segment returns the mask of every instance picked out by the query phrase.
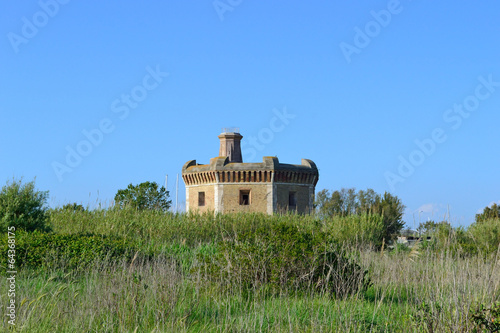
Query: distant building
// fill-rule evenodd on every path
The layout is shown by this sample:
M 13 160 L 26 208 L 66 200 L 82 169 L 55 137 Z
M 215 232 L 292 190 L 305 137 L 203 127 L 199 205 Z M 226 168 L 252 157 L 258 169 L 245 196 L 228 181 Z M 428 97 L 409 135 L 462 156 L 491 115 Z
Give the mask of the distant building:
M 211 211 L 224 213 L 235 212 L 263 212 L 269 214 L 291 211 L 304 214 L 312 213 L 315 190 L 319 175 L 317 167 L 313 161 L 303 158 L 301 165 L 286 164 L 280 163 L 277 157 L 263 157 L 263 163 L 243 163 L 240 142 L 243 136 L 239 134 L 239 129 L 226 129 L 219 135 L 220 143 L 219 157 L 210 159 L 210 164 L 197 164 L 195 160 L 188 161 L 182 168 L 182 177 L 186 186 L 186 211 L 195 211 L 200 212 Z

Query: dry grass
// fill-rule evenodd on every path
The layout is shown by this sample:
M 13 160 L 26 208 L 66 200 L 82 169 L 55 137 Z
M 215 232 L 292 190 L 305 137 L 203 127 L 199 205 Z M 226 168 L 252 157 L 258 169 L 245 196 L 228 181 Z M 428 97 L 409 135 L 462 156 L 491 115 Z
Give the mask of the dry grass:
M 266 223 L 286 221 L 306 230 L 321 228 L 338 231 L 347 228 L 345 221 L 337 225 L 318 225 L 313 218 L 288 216 L 267 218 L 259 215 L 213 216 L 166 215 L 95 211 L 75 214 L 64 212 L 52 216 L 51 225 L 57 233 L 91 232 L 116 235 L 142 241 L 143 249 L 154 249 L 162 253 L 146 263 L 138 255 L 133 261 L 111 264 L 107 262 L 95 263 L 93 269 L 83 273 L 61 269 L 47 270 L 22 269 L 17 276 L 17 307 L 16 331 L 23 332 L 473 332 L 471 312 L 481 304 L 489 305 L 500 300 L 500 254 L 466 256 L 416 247 L 409 252 L 374 251 L 367 242 L 357 246 L 350 243 L 362 266 L 369 269 L 373 284 L 368 290 L 358 292 L 343 299 L 335 299 L 325 293 L 269 294 L 264 287 L 248 293 L 235 281 L 229 284 L 207 279 L 204 265 L 198 261 L 198 254 L 215 252 L 213 243 L 228 233 L 254 229 Z M 6 312 L 6 283 L 2 282 L 1 314 Z M 0 331 L 8 331 L 7 317 L 3 316 Z
M 237 285 L 232 289 L 220 289 L 217 283 L 205 281 L 202 266 L 194 271 L 185 270 L 174 258 L 160 257 L 149 263 L 137 262 L 120 264 L 108 267 L 104 262 L 82 276 L 65 275 L 61 271 L 41 272 L 26 270 L 18 276 L 19 304 L 17 311 L 17 330 L 23 332 L 185 332 L 211 331 L 232 332 L 244 331 L 287 332 L 366 332 L 472 332 L 471 311 L 480 303 L 490 304 L 497 299 L 500 291 L 500 271 L 497 257 L 484 260 L 476 258 L 456 258 L 424 252 L 412 258 L 407 254 L 389 255 L 366 251 L 361 253 L 362 262 L 371 269 L 374 285 L 366 292 L 357 294 L 343 300 L 332 299 L 324 295 L 288 296 L 270 296 L 260 291 L 245 297 Z M 1 329 L 8 330 L 5 318 Z M 5 312 L 4 301 L 0 311 Z

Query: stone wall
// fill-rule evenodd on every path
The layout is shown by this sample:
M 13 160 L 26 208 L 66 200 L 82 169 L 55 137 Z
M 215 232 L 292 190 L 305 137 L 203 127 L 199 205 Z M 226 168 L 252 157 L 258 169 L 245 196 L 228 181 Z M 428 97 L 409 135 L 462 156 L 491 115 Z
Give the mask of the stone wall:
M 188 194 L 186 200 L 188 204 L 187 210 L 193 211 L 197 211 L 201 213 L 208 211 L 215 211 L 215 206 L 214 202 L 215 200 L 215 189 L 214 185 L 207 184 L 203 185 L 190 186 L 185 189 Z M 200 207 L 198 204 L 199 192 L 205 192 L 205 205 Z
M 319 175 L 316 165 L 310 160 L 303 159 L 300 165 L 280 163 L 277 157 L 264 157 L 262 163 L 230 163 L 228 156 L 222 156 L 210 159 L 210 164 L 197 164 L 195 160 L 188 161 L 182 168 L 182 177 L 186 185 L 186 210 L 202 212 L 209 211 L 226 213 L 239 212 L 260 212 L 271 214 L 276 212 L 283 213 L 292 211 L 303 214 L 310 213 L 313 207 L 314 191 Z M 249 205 L 240 204 L 240 191 L 249 191 Z M 198 207 L 198 192 L 205 192 L 205 206 Z M 296 204 L 289 208 L 291 191 L 295 194 Z
M 229 184 L 219 185 L 219 194 L 222 206 L 220 208 L 223 213 L 241 212 L 259 212 L 268 213 L 269 200 L 272 204 L 272 185 L 249 183 L 241 183 L 239 184 Z M 240 205 L 240 191 L 246 191 L 250 191 L 250 201 L 248 205 Z
M 310 213 L 311 209 L 312 200 L 310 191 L 311 185 L 287 184 L 276 184 L 277 206 L 277 211 L 281 213 L 285 213 L 290 210 L 302 214 L 306 214 Z M 296 200 L 296 207 L 289 207 L 290 192 L 294 192 Z

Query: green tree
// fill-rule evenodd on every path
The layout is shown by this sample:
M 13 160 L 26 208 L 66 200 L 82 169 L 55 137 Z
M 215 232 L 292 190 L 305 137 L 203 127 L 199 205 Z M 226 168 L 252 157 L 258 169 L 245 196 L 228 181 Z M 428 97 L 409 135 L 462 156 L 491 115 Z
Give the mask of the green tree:
M 327 190 L 322 190 L 317 193 L 316 198 L 316 206 L 320 215 L 324 217 L 331 216 L 346 216 L 355 214 L 359 205 L 356 194 L 355 189 L 347 189 L 343 188 L 339 191 L 335 191 L 331 193 Z
M 339 191 L 335 191 L 331 193 L 327 190 L 319 191 L 316 197 L 316 208 L 318 215 L 322 218 L 337 216 L 343 217 L 353 215 L 374 214 L 383 216 L 384 231 L 383 236 L 386 240 L 394 238 L 400 232 L 404 225 L 402 218 L 405 207 L 397 196 L 394 196 L 387 192 L 382 195 L 376 193 L 373 189 L 361 190 L 356 193 L 354 188 L 348 189 L 343 188 Z
M 23 229 L 27 231 L 40 230 L 45 231 L 49 229 L 46 224 L 48 216 L 48 208 L 47 204 L 48 196 L 48 191 L 40 191 L 36 190 L 34 181 L 22 184 L 22 180 L 17 180 L 13 179 L 12 182 L 7 181 L 6 185 L 2 189 L 0 193 L 0 228 L 4 233 L 9 227 L 13 226 L 17 229 Z
M 136 186 L 129 184 L 127 188 L 119 190 L 115 196 L 115 203 L 119 208 L 130 207 L 139 210 L 154 210 L 167 211 L 171 205 L 171 200 L 169 200 L 169 193 L 164 186 L 159 187 L 159 185 L 155 182 L 144 182 Z
M 482 222 L 486 220 L 495 219 L 500 219 L 500 205 L 499 205 L 495 203 L 489 207 L 485 207 L 482 213 L 480 214 L 476 214 L 475 219 L 476 222 Z
M 402 229 L 405 223 L 402 219 L 405 207 L 397 196 L 394 196 L 387 192 L 386 191 L 382 197 L 378 198 L 373 208 L 373 212 L 381 214 L 383 217 L 383 222 L 385 230 L 385 234 L 384 236 L 386 240 L 394 238 Z
M 376 205 L 380 200 L 380 195 L 379 195 L 372 189 L 367 189 L 366 191 L 360 190 L 358 193 L 357 198 L 359 203 L 357 209 L 357 213 L 359 214 L 368 213 L 366 214 L 373 213 L 373 210 Z
M 482 218 L 475 222 L 470 225 L 467 230 L 470 234 L 474 240 L 475 245 L 476 245 L 485 253 L 495 253 L 498 249 L 500 245 L 500 219 L 495 217 L 487 219 L 482 219 Z
M 69 204 L 65 204 L 62 208 L 64 210 L 76 212 L 83 212 L 87 209 L 80 204 L 74 203 L 67 203 Z
M 422 236 L 430 236 L 434 235 L 438 228 L 440 224 L 432 220 L 427 220 L 429 221 L 421 222 L 418 227 L 417 230 Z M 447 223 L 445 222 L 440 222 L 443 223 Z

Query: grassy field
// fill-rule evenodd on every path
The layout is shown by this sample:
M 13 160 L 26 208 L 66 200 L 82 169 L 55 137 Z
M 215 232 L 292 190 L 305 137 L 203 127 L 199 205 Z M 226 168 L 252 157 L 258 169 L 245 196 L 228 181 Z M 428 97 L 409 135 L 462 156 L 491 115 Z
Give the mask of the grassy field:
M 473 332 L 475 327 L 472 315 L 482 303 L 487 307 L 500 300 L 500 264 L 498 251 L 469 255 L 456 250 L 438 250 L 422 243 L 411 249 L 388 250 L 377 245 L 377 235 L 380 219 L 375 216 L 336 218 L 319 222 L 312 217 L 248 215 L 215 216 L 103 210 L 76 212 L 59 210 L 51 212 L 50 225 L 56 235 L 75 235 L 88 234 L 113 236 L 133 250 L 124 257 L 92 256 L 91 264 L 77 268 L 65 266 L 65 260 L 56 252 L 45 253 L 44 264 L 20 267 L 17 277 L 17 306 L 16 330 L 22 332 L 337 332 Z M 318 280 L 303 278 L 309 285 L 280 280 L 290 279 L 290 272 L 299 272 L 305 276 L 317 266 L 307 266 L 309 259 L 320 258 L 318 249 L 331 243 L 341 244 L 340 251 L 358 265 L 371 278 L 371 284 L 344 294 L 334 293 L 327 287 L 317 289 Z M 286 241 L 304 244 L 298 254 L 294 248 L 271 252 L 275 238 L 261 238 L 273 241 L 267 243 L 258 239 L 263 230 L 271 230 L 274 226 L 288 226 L 292 231 Z M 268 268 L 275 264 L 305 267 L 278 272 L 278 281 L 274 280 Z M 251 253 L 262 255 L 273 253 L 269 266 L 262 264 L 266 259 L 253 260 Z M 279 253 L 295 253 L 306 258 L 289 261 Z M 206 258 L 220 258 L 223 262 L 218 271 Z M 340 269 L 330 271 L 341 280 L 346 278 Z M 5 315 L 1 325 L 2 331 L 8 331 L 9 327 Z M 1 302 L 1 313 L 6 313 L 6 301 Z M 307 244 L 317 242 L 320 247 L 307 248 Z M 288 243 L 280 243 L 280 247 L 286 248 Z M 6 300 L 6 293 L 2 290 L 2 299 Z

